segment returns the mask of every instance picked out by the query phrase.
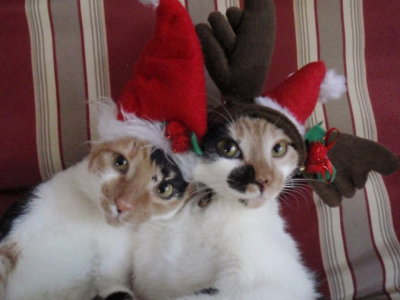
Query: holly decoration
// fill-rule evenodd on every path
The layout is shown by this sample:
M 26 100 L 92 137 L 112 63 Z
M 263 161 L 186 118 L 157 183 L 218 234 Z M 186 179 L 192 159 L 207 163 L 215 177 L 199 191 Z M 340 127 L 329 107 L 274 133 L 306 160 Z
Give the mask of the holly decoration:
M 167 122 L 165 134 L 166 138 L 171 141 L 171 147 L 174 153 L 181 153 L 186 151 L 192 144 L 192 149 L 198 156 L 202 155 L 202 152 L 198 142 L 198 140 L 195 132 L 189 132 L 187 128 L 179 122 L 175 121 L 172 121 L 168 123 Z
M 331 183 L 335 180 L 336 170 L 332 164 L 328 156 L 328 152 L 334 145 L 338 137 L 338 134 L 336 134 L 335 138 L 331 138 L 333 133 L 339 133 L 339 131 L 335 128 L 331 128 L 326 132 L 321 126 L 322 123 L 319 123 L 307 131 L 305 138 L 307 144 L 308 154 L 305 168 L 305 172 L 314 175 L 319 180 Z

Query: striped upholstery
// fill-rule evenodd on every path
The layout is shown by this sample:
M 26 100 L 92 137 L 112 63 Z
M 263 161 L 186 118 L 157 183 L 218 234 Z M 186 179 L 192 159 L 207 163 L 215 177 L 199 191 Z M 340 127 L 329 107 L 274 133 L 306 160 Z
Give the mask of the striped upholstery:
M 0 2 L 1 69 L 0 134 L 0 190 L 6 190 L 31 186 L 79 160 L 87 153 L 89 139 L 95 135 L 93 101 L 104 96 L 118 97 L 145 42 L 151 33 L 154 25 L 153 11 L 132 0 L 100 0 L 63 1 L 59 0 L 14 0 Z M 324 1 L 302 0 L 276 0 L 277 26 L 276 46 L 266 88 L 271 88 L 301 66 L 313 60 L 323 59 L 329 67 L 347 75 L 348 93 L 341 101 L 318 107 L 308 123 L 313 124 L 319 121 L 343 131 L 380 142 L 400 155 L 399 117 L 400 113 L 400 18 L 400 2 L 396 0 L 340 0 Z M 315 271 L 321 292 L 326 299 L 370 298 L 375 299 L 400 299 L 400 204 L 399 193 L 400 173 L 383 178 L 375 173 L 371 175 L 365 189 L 359 191 L 353 199 L 346 199 L 341 207 L 332 209 L 326 206 L 306 188 L 282 199 L 283 212 L 291 232 L 298 241 L 307 265 Z M 231 5 L 244 5 L 242 0 L 181 0 L 196 23 L 205 21 L 210 11 L 217 9 L 223 11 Z M 207 85 L 210 98 L 220 97 L 215 87 L 210 80 Z
M 336 127 L 343 131 L 380 142 L 400 154 L 400 133 L 389 128 L 400 125 L 398 116 L 400 112 L 400 86 L 395 82 L 399 80 L 400 20 L 395 12 L 399 12 L 400 2 L 391 1 L 391 8 L 380 1 L 316 1 L 300 0 L 298 1 L 276 1 L 277 15 L 277 44 L 267 86 L 271 87 L 297 68 L 312 60 L 323 59 L 329 67 L 347 75 L 348 93 L 341 101 L 318 107 L 316 111 L 310 119 L 309 125 L 322 120 L 331 127 Z M 335 299 L 344 299 L 370 297 L 374 299 L 400 299 L 400 248 L 399 239 L 400 231 L 399 222 L 400 212 L 399 193 L 400 173 L 385 178 L 372 173 L 365 189 L 358 192 L 353 199 L 346 200 L 340 208 L 331 209 L 327 207 L 318 199 L 297 199 L 284 202 L 284 211 L 287 215 L 290 227 L 299 237 L 306 261 L 321 275 L 321 291 Z

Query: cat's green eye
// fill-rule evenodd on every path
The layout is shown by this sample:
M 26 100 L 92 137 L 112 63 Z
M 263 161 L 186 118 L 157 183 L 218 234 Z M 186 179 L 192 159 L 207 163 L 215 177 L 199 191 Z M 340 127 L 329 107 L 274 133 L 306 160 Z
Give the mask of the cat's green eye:
M 224 139 L 220 141 L 219 141 L 217 145 L 217 150 L 220 156 L 222 156 L 228 158 L 236 158 L 240 157 L 241 151 L 240 153 L 240 149 L 238 145 L 235 141 L 228 139 Z
M 158 196 L 164 199 L 169 199 L 174 193 L 174 188 L 173 184 L 166 182 L 159 184 L 156 188 L 156 192 Z
M 119 172 L 123 174 L 127 173 L 129 166 L 129 162 L 123 155 L 116 153 L 112 155 L 112 163 L 114 168 Z
M 272 149 L 272 156 L 275 157 L 280 157 L 284 156 L 287 152 L 288 148 L 288 143 L 285 141 L 278 141 L 280 142 L 276 143 Z

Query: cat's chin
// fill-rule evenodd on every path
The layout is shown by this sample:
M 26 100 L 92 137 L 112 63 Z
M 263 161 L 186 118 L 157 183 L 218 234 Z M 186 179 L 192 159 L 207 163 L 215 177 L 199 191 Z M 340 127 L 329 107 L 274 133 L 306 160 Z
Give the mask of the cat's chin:
M 262 206 L 267 202 L 276 199 L 277 195 L 276 195 L 270 191 L 269 192 L 267 191 L 268 192 L 254 193 L 249 194 L 251 193 L 242 194 L 242 195 L 238 197 L 240 203 L 249 208 L 254 208 L 254 209 L 258 208 Z
M 260 196 L 260 197 L 253 198 L 247 199 L 240 198 L 239 201 L 241 203 L 245 206 L 249 208 L 251 208 L 255 209 L 260 207 L 265 204 L 265 202 L 268 200 L 265 198 Z
M 110 225 L 115 227 L 122 226 L 132 226 L 136 225 L 136 222 L 135 222 L 129 217 L 130 213 L 129 211 L 123 212 L 119 211 L 117 205 L 115 204 L 110 204 L 104 214 L 106 222 Z

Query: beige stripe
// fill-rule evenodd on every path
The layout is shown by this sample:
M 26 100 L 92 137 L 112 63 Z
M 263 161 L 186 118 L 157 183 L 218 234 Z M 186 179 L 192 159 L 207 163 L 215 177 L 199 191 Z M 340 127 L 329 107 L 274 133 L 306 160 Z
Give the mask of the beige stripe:
M 318 49 L 316 25 L 316 20 L 314 2 L 313 0 L 299 0 L 293 2 L 294 15 L 296 38 L 297 55 L 298 69 L 308 63 L 318 60 Z M 310 127 L 324 120 L 323 106 L 319 103 L 318 103 L 313 113 L 309 118 L 306 125 Z
M 36 128 L 36 138 L 39 167 L 42 178 L 47 179 L 62 168 L 60 154 L 58 131 L 57 99 L 53 50 L 53 43 L 47 0 L 27 0 L 25 3 L 25 10 L 27 17 L 30 35 L 31 44 L 32 66 L 33 80 L 35 100 Z
M 57 56 L 57 73 L 60 115 L 60 138 L 62 141 L 62 149 L 64 165 L 67 167 L 82 159 L 88 152 L 87 136 L 86 101 L 84 71 L 82 53 L 81 36 L 77 3 L 76 1 L 67 1 L 51 0 L 51 12 L 54 29 L 54 39 Z
M 355 126 L 356 134 L 365 138 L 376 141 L 377 137 L 377 132 L 374 117 L 368 92 L 366 76 L 364 51 L 365 47 L 364 33 L 363 10 L 362 1 L 358 0 L 350 1 L 342 0 L 345 29 L 346 50 L 345 48 L 348 80 L 348 88 L 355 119 Z M 369 202 L 373 236 L 378 246 L 378 250 L 381 256 L 384 266 L 386 274 L 386 279 L 385 286 L 387 291 L 391 291 L 400 290 L 399 284 L 400 280 L 399 270 L 400 260 L 400 246 L 399 241 L 395 233 L 392 218 L 390 202 L 386 187 L 380 175 L 376 174 L 372 174 L 366 184 L 366 190 Z
M 345 74 L 344 63 L 343 42 L 343 31 L 341 17 L 341 6 L 340 1 L 320 1 L 317 3 L 318 13 L 318 25 L 320 52 L 320 57 L 326 64 L 328 69 L 334 69 L 339 74 Z M 332 101 L 325 105 L 326 112 L 328 120 L 329 127 L 333 127 L 337 128 L 342 132 L 353 134 L 353 125 L 350 108 L 348 103 L 347 94 L 345 94 L 339 101 Z
M 111 93 L 109 73 L 108 53 L 104 8 L 104 4 L 102 0 L 84 0 L 80 2 L 82 18 L 82 22 L 84 38 L 84 46 L 86 65 L 89 105 L 89 114 L 91 139 L 97 139 L 98 135 L 96 127 L 97 122 L 96 109 L 94 103 L 103 97 L 110 97 Z
M 369 205 L 372 222 L 374 239 L 385 266 L 386 274 L 386 280 L 385 287 L 388 292 L 391 293 L 392 299 L 400 299 L 400 247 L 399 242 L 393 228 L 393 223 L 391 210 L 385 199 L 389 199 L 386 188 L 382 179 L 382 176 L 376 173 L 372 173 L 369 178 L 371 183 L 366 186 L 366 190 L 369 198 Z
M 354 288 L 351 273 L 348 267 L 345 254 L 345 248 L 341 228 L 340 208 L 331 208 L 322 202 L 316 194 L 314 194 L 315 204 L 317 209 L 319 226 L 321 252 L 329 286 L 331 299 L 351 299 L 354 292 Z
M 234 6 L 240 7 L 240 1 L 238 0 L 217 0 L 217 8 L 219 12 L 225 13 L 228 8 Z
M 352 295 L 354 288 L 350 270 L 346 258 L 341 226 L 341 218 L 339 209 L 333 209 L 328 207 L 314 194 L 314 200 L 317 210 L 319 225 L 320 243 L 324 267 L 327 272 L 327 278 L 331 295 L 333 299 L 342 299 L 346 295 Z M 299 68 L 308 63 L 319 59 L 318 54 L 318 45 L 316 24 L 315 5 L 314 0 L 301 0 L 293 2 L 297 51 L 297 59 Z M 324 120 L 324 127 L 326 127 L 322 104 L 318 103 L 313 113 L 307 121 L 307 126 L 310 127 Z
M 364 30 L 362 5 L 362 1 L 357 0 L 349 1 L 343 0 L 343 12 L 345 35 L 346 70 L 347 74 L 348 91 L 352 105 L 356 132 L 357 136 L 377 141 L 377 132 L 369 96 L 366 78 L 365 61 L 364 51 L 365 47 L 364 36 Z
M 185 7 L 186 7 L 185 0 L 179 0 L 180 3 Z
M 377 254 L 375 251 L 370 229 L 368 208 L 364 191 L 358 191 L 350 201 L 345 200 L 342 204 L 342 220 L 345 237 L 346 250 L 349 262 L 350 262 L 357 288 L 356 297 L 364 297 L 370 295 L 371 291 L 377 291 L 381 290 L 384 280 L 382 267 Z M 320 36 L 319 39 L 321 60 L 322 58 L 329 68 L 334 68 L 341 74 L 345 74 L 344 65 L 342 13 L 341 5 L 340 1 L 320 1 L 318 4 L 318 23 Z M 339 101 L 331 101 L 325 107 L 329 126 L 337 128 L 343 132 L 353 133 L 353 125 L 349 102 L 346 95 Z M 369 260 L 362 260 L 361 257 L 369 257 Z M 374 277 L 369 275 L 374 273 Z
M 209 14 L 215 10 L 214 0 L 204 0 L 200 1 L 196 0 L 189 0 L 188 3 L 188 9 L 193 23 L 195 24 L 207 22 L 208 16 Z
M 381 291 L 384 283 L 384 276 L 381 264 L 374 248 L 373 240 L 370 231 L 368 208 L 364 191 L 359 189 L 351 199 L 344 199 L 342 206 L 342 218 L 347 254 L 353 273 L 357 288 L 355 297 L 360 298 L 368 296 L 377 291 Z M 368 256 L 368 259 L 362 259 Z

